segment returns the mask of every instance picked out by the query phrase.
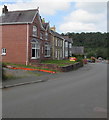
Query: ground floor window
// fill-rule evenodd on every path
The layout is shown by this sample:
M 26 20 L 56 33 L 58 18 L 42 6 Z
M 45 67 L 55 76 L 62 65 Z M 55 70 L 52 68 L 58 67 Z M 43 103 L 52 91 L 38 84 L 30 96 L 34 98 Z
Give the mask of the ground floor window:
M 65 53 L 65 57 L 68 57 L 68 51 L 66 49 Z
M 36 43 L 32 43 L 32 59 L 36 59 L 40 57 L 40 46 L 39 42 L 34 42 Z
M 58 50 L 56 48 L 55 53 L 55 58 L 59 57 L 58 56 Z
M 45 43 L 45 57 L 50 57 L 50 45 L 47 43 Z
M 72 56 L 72 51 L 69 51 L 69 55 Z
M 62 59 L 62 50 L 60 50 L 60 56 Z
M 2 48 L 2 55 L 6 55 L 6 48 Z

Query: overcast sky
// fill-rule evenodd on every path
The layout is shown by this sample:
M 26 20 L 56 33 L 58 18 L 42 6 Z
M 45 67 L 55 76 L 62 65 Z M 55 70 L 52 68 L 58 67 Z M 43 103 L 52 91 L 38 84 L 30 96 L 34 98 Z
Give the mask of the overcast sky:
M 107 1 L 109 0 L 0 0 L 3 2 L 0 2 L 0 15 L 4 4 L 8 6 L 9 11 L 18 10 L 35 9 L 38 7 L 39 7 L 40 15 L 43 17 L 41 18 L 45 18 L 46 22 L 50 22 L 50 26 L 51 26 L 55 25 L 56 27 L 57 32 L 61 33 L 72 32 L 106 32 L 107 30 Z

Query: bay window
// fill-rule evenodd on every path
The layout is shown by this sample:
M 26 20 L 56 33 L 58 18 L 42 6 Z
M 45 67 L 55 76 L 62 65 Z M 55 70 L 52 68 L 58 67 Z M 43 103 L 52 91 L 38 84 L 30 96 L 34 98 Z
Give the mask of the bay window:
M 32 59 L 36 59 L 40 57 L 40 46 L 39 42 L 35 42 L 37 43 L 32 43 Z

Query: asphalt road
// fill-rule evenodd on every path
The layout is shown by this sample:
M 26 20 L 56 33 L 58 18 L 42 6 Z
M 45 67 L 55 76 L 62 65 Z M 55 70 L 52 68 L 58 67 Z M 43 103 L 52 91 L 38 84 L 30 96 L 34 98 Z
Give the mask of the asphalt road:
M 58 77 L 52 79 L 45 82 L 16 87 L 5 89 L 3 91 L 3 100 L 2 98 L 3 104 L 3 118 L 106 118 L 107 116 L 107 109 L 106 111 L 107 105 L 107 64 L 97 63 L 95 64 L 89 64 L 82 68 L 78 69 L 78 70 L 65 73 L 61 73 Z

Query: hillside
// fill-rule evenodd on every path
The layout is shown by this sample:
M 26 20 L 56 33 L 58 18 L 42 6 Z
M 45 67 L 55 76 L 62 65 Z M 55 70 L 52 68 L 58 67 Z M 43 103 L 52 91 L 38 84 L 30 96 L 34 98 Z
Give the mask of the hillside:
M 97 57 L 102 57 L 106 59 L 107 58 L 109 58 L 108 54 L 107 53 L 108 43 L 106 42 L 109 42 L 108 40 L 108 36 L 107 33 L 102 33 L 98 32 L 94 33 L 93 32 L 87 33 L 75 33 L 71 32 L 73 33 L 61 34 L 63 35 L 67 35 L 72 38 L 74 43 L 72 44 L 75 46 L 84 46 L 85 48 L 85 53 L 87 56 L 88 57 L 94 56 Z

